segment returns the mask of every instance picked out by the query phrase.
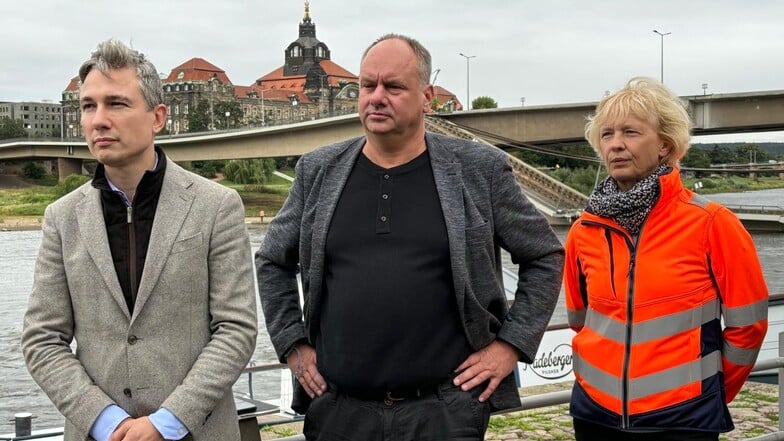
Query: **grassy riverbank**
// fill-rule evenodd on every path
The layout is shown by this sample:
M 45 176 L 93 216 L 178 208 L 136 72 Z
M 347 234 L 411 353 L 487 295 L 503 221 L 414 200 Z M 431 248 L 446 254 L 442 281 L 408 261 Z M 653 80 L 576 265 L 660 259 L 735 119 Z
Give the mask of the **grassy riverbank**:
M 45 207 L 73 188 L 62 183 L 54 185 L 49 181 L 46 186 L 35 182 L 17 180 L 23 184 L 10 188 L 0 188 L 0 229 L 32 227 L 40 226 L 40 219 L 43 215 Z M 268 184 L 262 185 L 248 185 L 236 184 L 227 180 L 220 181 L 221 184 L 238 191 L 244 203 L 247 217 L 258 217 L 260 211 L 264 211 L 266 217 L 274 216 L 282 205 L 291 186 L 290 182 L 274 175 Z M 723 193 L 784 188 L 784 180 L 771 177 L 752 179 L 746 177 L 735 176 L 726 178 L 722 177 L 691 179 L 684 180 L 684 185 L 693 189 L 695 182 L 702 182 L 702 187 L 699 192 L 705 194 Z
M 0 229 L 13 225 L 34 225 L 38 219 L 42 217 L 47 206 L 72 189 L 63 184 L 51 185 L 44 185 L 30 181 L 18 180 L 16 186 L 12 188 L 0 188 Z M 251 217 L 257 217 L 260 211 L 264 211 L 266 216 L 274 216 L 282 205 L 292 183 L 274 175 L 266 185 L 248 185 L 236 184 L 227 180 L 220 180 L 221 184 L 234 189 L 238 191 L 244 203 L 246 216 Z

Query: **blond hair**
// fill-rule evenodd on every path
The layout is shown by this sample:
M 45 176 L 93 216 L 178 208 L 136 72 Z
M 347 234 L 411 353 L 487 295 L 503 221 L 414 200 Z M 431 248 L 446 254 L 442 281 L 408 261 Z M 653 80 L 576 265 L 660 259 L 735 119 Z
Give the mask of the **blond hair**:
M 655 79 L 644 77 L 633 77 L 623 88 L 603 98 L 598 104 L 594 115 L 589 117 L 585 129 L 585 138 L 599 155 L 600 130 L 602 126 L 625 120 L 630 116 L 646 121 L 654 127 L 658 134 L 670 148 L 669 153 L 661 161 L 673 167 L 678 167 L 678 162 L 686 153 L 690 145 L 690 138 L 691 120 L 685 108 L 680 99 L 661 83 Z

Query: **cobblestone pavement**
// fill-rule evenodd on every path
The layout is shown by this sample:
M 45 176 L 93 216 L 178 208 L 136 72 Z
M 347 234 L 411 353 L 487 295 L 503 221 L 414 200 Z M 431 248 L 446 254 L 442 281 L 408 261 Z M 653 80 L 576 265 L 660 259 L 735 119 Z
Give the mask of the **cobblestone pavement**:
M 532 440 L 574 440 L 574 434 L 571 419 L 568 415 L 568 404 L 548 407 L 492 417 L 486 437 L 486 441 Z M 778 385 L 747 382 L 740 394 L 729 406 L 735 425 L 735 431 L 720 435 L 720 440 L 725 441 L 746 440 L 777 431 L 779 422 L 778 399 Z
M 568 404 L 547 407 L 491 417 L 490 427 L 486 435 L 486 441 L 503 441 L 526 440 L 532 441 L 573 440 L 572 421 L 568 414 Z M 779 422 L 778 401 L 778 385 L 747 382 L 739 395 L 729 406 L 736 428 L 731 432 L 721 435 L 720 441 L 746 440 L 777 431 Z M 301 433 L 302 423 L 296 423 L 269 427 L 261 431 L 261 440 L 269 440 Z M 570 384 L 565 384 L 540 388 L 528 388 L 520 390 L 522 394 L 531 395 L 570 388 Z

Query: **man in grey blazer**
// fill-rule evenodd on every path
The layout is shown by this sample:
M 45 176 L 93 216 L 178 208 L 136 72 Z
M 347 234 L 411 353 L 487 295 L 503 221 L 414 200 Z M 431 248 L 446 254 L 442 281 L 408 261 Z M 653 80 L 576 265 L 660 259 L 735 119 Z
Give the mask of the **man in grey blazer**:
M 103 41 L 79 70 L 81 123 L 91 153 L 99 163 L 93 180 L 50 205 L 45 212 L 42 243 L 36 264 L 33 288 L 24 320 L 22 347 L 29 372 L 66 419 L 65 440 L 160 440 L 165 439 L 240 440 L 238 421 L 231 388 L 254 351 L 257 329 L 252 265 L 242 203 L 236 192 L 181 169 L 154 146 L 154 138 L 167 119 L 159 76 L 154 66 L 140 53 L 115 40 Z
M 306 413 L 304 432 L 308 440 L 420 440 L 483 439 L 491 411 L 518 406 L 520 402 L 512 372 L 518 360 L 531 363 L 556 302 L 561 281 L 563 249 L 544 218 L 521 193 L 504 152 L 471 142 L 424 132 L 424 119 L 433 97 L 430 54 L 416 39 L 389 33 L 372 44 L 364 53 L 360 68 L 359 112 L 366 136 L 321 148 L 302 157 L 296 166 L 296 180 L 282 209 L 274 219 L 256 256 L 259 291 L 269 333 L 280 360 L 287 362 L 296 379 L 294 409 Z M 515 302 L 508 308 L 502 285 L 500 248 L 508 250 L 520 269 Z M 304 293 L 304 313 L 300 306 L 296 277 L 299 272 Z

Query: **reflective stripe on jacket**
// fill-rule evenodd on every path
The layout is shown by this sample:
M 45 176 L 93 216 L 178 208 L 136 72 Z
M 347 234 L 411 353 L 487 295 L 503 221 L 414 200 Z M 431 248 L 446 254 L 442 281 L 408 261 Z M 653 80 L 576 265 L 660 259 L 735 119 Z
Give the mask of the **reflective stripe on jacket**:
M 567 238 L 564 283 L 570 325 L 577 333 L 573 339 L 576 382 L 570 410 L 574 417 L 621 429 L 694 429 L 720 432 L 733 429 L 726 405 L 737 394 L 754 364 L 767 328 L 767 289 L 752 239 L 734 214 L 719 204 L 710 202 L 683 187 L 677 169 L 660 178 L 661 194 L 636 238 L 615 222 L 587 211 L 573 224 Z

